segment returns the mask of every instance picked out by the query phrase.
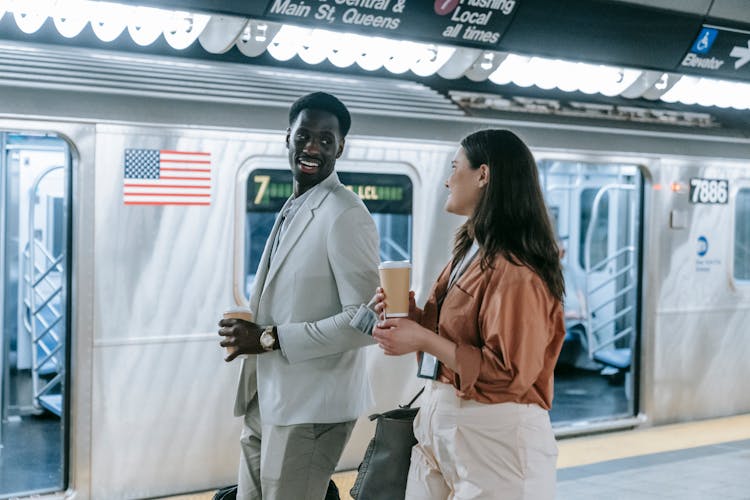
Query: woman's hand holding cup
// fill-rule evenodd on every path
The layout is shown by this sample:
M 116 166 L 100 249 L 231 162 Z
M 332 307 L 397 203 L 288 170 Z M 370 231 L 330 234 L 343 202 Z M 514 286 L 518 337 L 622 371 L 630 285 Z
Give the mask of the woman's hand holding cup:
M 371 301 L 373 304 L 373 309 L 382 322 L 386 317 L 385 311 L 387 304 L 385 292 L 382 287 L 378 287 Z M 414 291 L 410 289 L 408 298 L 409 302 L 409 309 L 408 318 L 414 321 L 419 321 L 421 316 L 421 310 L 416 306 L 415 295 Z

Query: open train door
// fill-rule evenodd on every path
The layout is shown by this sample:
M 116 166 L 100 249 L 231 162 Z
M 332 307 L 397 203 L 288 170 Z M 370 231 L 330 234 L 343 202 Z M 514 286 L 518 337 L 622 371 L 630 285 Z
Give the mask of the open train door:
M 29 134 L 0 131 L 0 231 L 3 237 L 0 252 L 0 315 L 2 327 L 0 331 L 0 369 L 2 414 L 0 428 L 0 497 L 15 497 L 63 490 L 66 485 L 65 441 L 69 330 L 68 322 L 70 223 L 70 151 L 67 143 L 61 138 L 45 134 Z
M 562 260 L 566 284 L 565 313 L 567 334 L 556 372 L 555 398 L 552 414 L 555 424 L 568 423 L 584 428 L 581 424 L 628 418 L 635 415 L 635 380 L 632 375 L 637 371 L 635 349 L 638 338 L 640 258 L 642 178 L 638 166 L 630 165 L 546 159 L 538 161 L 546 200 L 563 250 Z

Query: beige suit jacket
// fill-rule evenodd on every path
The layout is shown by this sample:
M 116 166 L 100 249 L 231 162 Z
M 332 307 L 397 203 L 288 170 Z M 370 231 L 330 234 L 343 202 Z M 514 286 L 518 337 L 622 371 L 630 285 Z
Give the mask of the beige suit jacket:
M 259 325 L 277 325 L 281 350 L 248 357 L 243 363 L 235 406 L 235 415 L 243 415 L 257 391 L 263 424 L 282 425 L 342 422 L 355 419 L 373 407 L 373 400 L 366 370 L 365 354 L 361 347 L 372 344 L 372 338 L 348 326 L 360 303 L 368 303 L 378 285 L 379 240 L 375 223 L 360 198 L 342 185 L 334 172 L 312 191 L 289 225 L 272 259 L 269 254 L 280 225 L 278 217 L 266 244 L 251 295 L 250 306 Z

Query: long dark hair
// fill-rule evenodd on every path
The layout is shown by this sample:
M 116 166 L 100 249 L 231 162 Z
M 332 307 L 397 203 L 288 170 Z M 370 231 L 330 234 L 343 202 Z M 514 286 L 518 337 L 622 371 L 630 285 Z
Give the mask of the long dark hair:
M 489 167 L 489 181 L 471 217 L 459 229 L 456 236 L 453 254 L 454 265 L 464 256 L 475 238 L 480 247 L 482 269 L 490 268 L 495 257 L 499 253 L 514 264 L 527 266 L 541 277 L 552 295 L 559 300 L 563 299 L 565 289 L 558 248 L 539 182 L 536 163 L 527 146 L 513 133 L 507 130 L 489 129 L 478 131 L 467 136 L 460 142 L 472 169 L 478 169 L 483 163 Z

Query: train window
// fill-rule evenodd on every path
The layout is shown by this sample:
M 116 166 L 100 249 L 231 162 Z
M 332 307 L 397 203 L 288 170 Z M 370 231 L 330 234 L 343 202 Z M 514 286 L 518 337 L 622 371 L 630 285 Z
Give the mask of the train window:
M 607 257 L 608 253 L 609 216 L 608 197 L 608 193 L 603 193 L 599 207 L 599 212 L 592 232 L 590 253 L 591 259 L 591 265 L 595 265 Z M 588 188 L 581 191 L 580 210 L 581 226 L 579 248 L 584 249 L 585 247 L 586 237 L 592 214 L 593 203 L 600 188 Z M 579 252 L 580 266 L 586 268 L 585 259 L 585 251 Z
M 389 174 L 337 171 L 339 178 L 344 185 L 359 195 L 372 215 L 378 229 L 380 240 L 380 260 L 411 260 L 412 243 L 411 239 L 413 186 L 409 176 L 401 174 Z M 249 173 L 247 181 L 245 247 L 245 293 L 249 295 L 266 241 L 272 229 L 277 214 L 292 192 L 292 175 L 289 170 L 267 169 L 255 169 Z
M 735 229 L 734 258 L 734 275 L 735 279 L 745 281 L 750 281 L 750 188 L 743 188 L 738 191 L 735 200 Z

